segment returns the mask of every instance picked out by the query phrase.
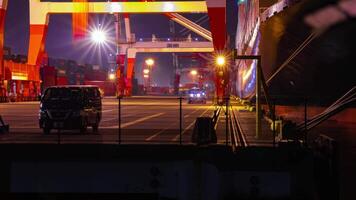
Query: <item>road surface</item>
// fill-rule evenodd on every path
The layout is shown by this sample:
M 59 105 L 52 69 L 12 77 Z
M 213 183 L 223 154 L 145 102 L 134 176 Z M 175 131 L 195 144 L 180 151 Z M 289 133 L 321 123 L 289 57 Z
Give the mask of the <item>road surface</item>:
M 115 98 L 103 98 L 103 116 L 98 133 L 93 133 L 90 127 L 86 134 L 80 134 L 78 130 L 66 131 L 59 131 L 53 130 L 50 135 L 43 135 L 41 130 L 38 125 L 38 118 L 39 102 L 26 102 L 8 103 L 0 104 L 0 113 L 4 121 L 10 125 L 10 133 L 0 135 L 0 139 L 2 143 L 19 143 L 34 142 L 39 143 L 58 142 L 58 140 L 63 143 L 90 143 L 94 142 L 107 143 L 114 143 L 118 141 L 118 100 Z M 126 98 L 122 100 L 121 119 L 121 126 L 122 128 L 121 139 L 123 143 L 179 143 L 179 100 L 174 97 L 134 97 L 132 98 Z M 184 143 L 190 142 L 191 134 L 194 127 L 195 118 L 203 116 L 211 116 L 215 107 L 209 102 L 206 104 L 188 104 L 183 99 L 183 121 L 182 138 Z

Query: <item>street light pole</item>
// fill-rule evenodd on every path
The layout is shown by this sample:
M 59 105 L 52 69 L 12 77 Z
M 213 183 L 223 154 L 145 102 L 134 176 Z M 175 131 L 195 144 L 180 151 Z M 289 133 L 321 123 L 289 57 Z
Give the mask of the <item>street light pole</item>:
M 152 67 L 154 64 L 154 60 L 151 58 L 149 58 L 145 60 L 145 62 L 149 71 L 148 76 L 148 91 L 151 91 L 151 83 L 152 71 Z
M 152 66 L 148 65 L 149 72 L 148 76 L 149 74 L 148 79 L 148 88 L 151 93 L 151 74 L 152 76 L 151 71 L 151 67 Z
M 227 73 L 227 67 L 226 56 L 222 55 L 218 55 L 215 61 L 217 66 L 216 71 L 217 76 L 216 79 L 216 86 L 217 104 L 222 105 L 224 104 L 224 97 L 226 96 L 225 92 L 227 83 L 228 82 Z
M 122 29 L 120 21 L 121 21 L 120 14 L 116 13 L 115 15 L 114 13 L 115 21 L 115 31 L 116 49 L 116 64 L 117 70 L 117 95 L 118 97 L 123 95 L 124 86 L 123 75 L 123 69 L 124 71 L 122 55 L 120 55 L 120 37 L 122 34 Z

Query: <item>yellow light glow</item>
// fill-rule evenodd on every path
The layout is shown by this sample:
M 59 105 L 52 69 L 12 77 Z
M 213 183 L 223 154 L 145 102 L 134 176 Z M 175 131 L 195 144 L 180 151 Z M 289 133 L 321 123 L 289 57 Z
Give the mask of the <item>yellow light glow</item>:
M 145 60 L 146 65 L 151 66 L 155 65 L 154 64 L 154 60 L 151 58 Z
M 143 70 L 144 74 L 148 74 L 150 70 L 149 69 L 145 69 Z
M 221 55 L 217 57 L 216 60 L 216 64 L 219 66 L 224 66 L 226 62 L 226 60 L 225 56 L 221 56 Z
M 115 74 L 111 74 L 113 73 L 109 74 L 109 78 L 110 80 L 114 80 L 116 78 Z
M 171 12 L 175 10 L 175 8 L 173 4 L 171 3 L 173 2 L 165 2 L 163 5 L 163 11 L 167 12 Z
M 122 11 L 122 7 L 119 3 L 113 2 L 111 4 L 110 10 L 111 8 L 111 13 L 114 13 L 116 11 L 117 12 L 121 12 Z
M 12 80 L 28 80 L 28 75 L 26 73 L 22 73 L 12 72 Z
M 41 2 L 41 0 L 30 0 L 30 24 L 45 24 L 47 14 L 72 13 L 127 13 L 131 14 L 144 13 L 165 13 L 169 12 L 178 13 L 207 13 L 207 6 L 205 1 L 200 1 L 162 2 L 149 2 L 145 1 L 139 2 L 89 2 L 83 5 L 82 3 L 78 2 Z
M 194 76 L 198 74 L 199 73 L 195 70 L 191 70 L 193 71 L 190 71 L 190 74 Z
M 145 73 L 144 78 L 148 78 L 150 76 L 146 74 Z

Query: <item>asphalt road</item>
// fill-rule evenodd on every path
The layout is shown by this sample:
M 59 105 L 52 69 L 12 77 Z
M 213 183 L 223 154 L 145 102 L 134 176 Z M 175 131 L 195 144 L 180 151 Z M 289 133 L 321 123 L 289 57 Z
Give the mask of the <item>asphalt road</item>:
M 8 103 L 0 104 L 0 113 L 4 121 L 10 125 L 10 133 L 0 135 L 0 142 L 5 143 L 21 143 L 34 142 L 39 143 L 58 142 L 59 139 L 61 143 L 90 143 L 94 142 L 107 143 L 117 143 L 119 135 L 118 122 L 118 100 L 114 98 L 105 98 L 103 101 L 103 115 L 98 133 L 93 133 L 90 127 L 86 134 L 80 134 L 78 130 L 64 131 L 59 131 L 53 130 L 50 135 L 43 135 L 41 130 L 38 125 L 38 116 L 39 102 L 26 102 Z M 126 143 L 179 143 L 179 100 L 175 97 L 133 97 L 123 99 L 121 107 L 121 142 Z M 215 107 L 209 102 L 206 104 L 187 104 L 186 100 L 183 100 L 183 120 L 182 139 L 184 143 L 189 143 L 196 118 L 203 116 L 211 116 Z

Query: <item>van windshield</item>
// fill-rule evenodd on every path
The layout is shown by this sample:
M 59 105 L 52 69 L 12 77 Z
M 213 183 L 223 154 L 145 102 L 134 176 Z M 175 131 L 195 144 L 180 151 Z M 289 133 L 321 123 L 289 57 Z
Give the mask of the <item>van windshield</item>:
M 43 97 L 42 102 L 46 104 L 46 107 L 67 108 L 73 108 L 77 107 L 81 105 L 82 99 L 83 96 L 80 88 L 50 88 L 48 89 L 47 89 Z

